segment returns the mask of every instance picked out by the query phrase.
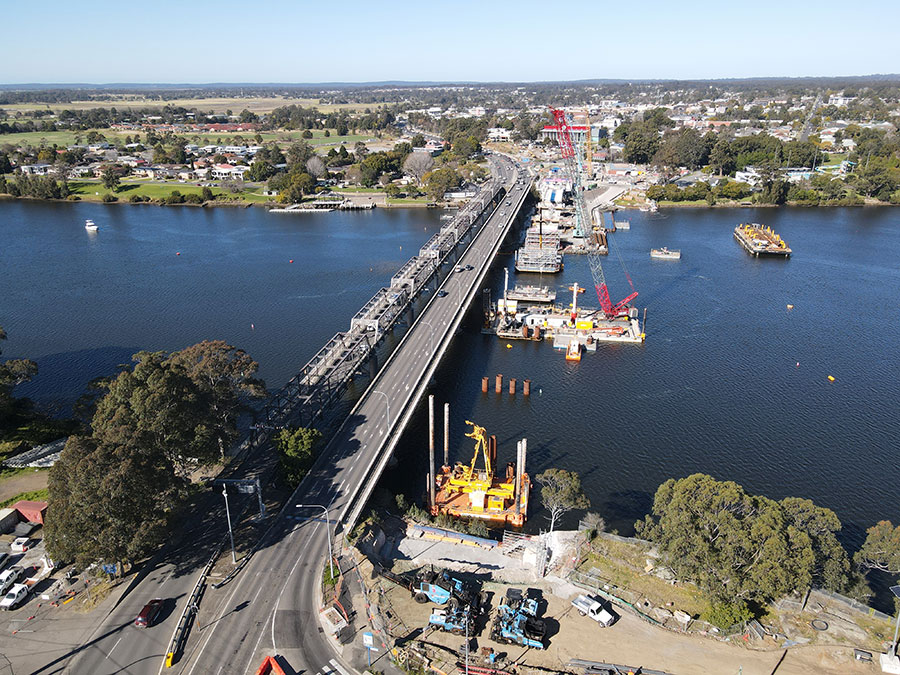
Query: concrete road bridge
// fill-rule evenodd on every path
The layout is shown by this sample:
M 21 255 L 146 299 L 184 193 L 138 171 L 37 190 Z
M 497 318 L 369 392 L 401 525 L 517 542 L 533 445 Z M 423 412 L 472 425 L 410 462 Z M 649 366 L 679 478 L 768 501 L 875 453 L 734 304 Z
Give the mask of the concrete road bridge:
M 199 551 L 191 563 L 162 561 L 126 596 L 65 667 L 66 672 L 102 675 L 117 673 L 252 674 L 267 655 L 280 655 L 295 672 L 313 675 L 349 675 L 354 670 L 338 658 L 319 627 L 322 568 L 333 533 L 348 530 L 357 522 L 395 447 L 473 299 L 479 297 L 492 262 L 526 200 L 531 180 L 510 158 L 495 154 L 489 156 L 493 180 L 480 199 L 449 224 L 458 229 L 451 247 L 443 228 L 351 321 L 350 331 L 337 334 L 300 372 L 279 395 L 270 412 L 269 424 L 315 420 L 342 390 L 389 327 L 405 313 L 412 298 L 430 286 L 432 290 L 403 337 L 333 436 L 239 575 L 219 590 L 206 590 L 203 614 L 213 613 L 216 619 L 193 626 L 180 658 L 171 668 L 162 668 L 169 639 L 214 546 L 206 526 L 197 532 Z M 165 597 L 175 603 L 161 624 L 148 631 L 138 631 L 128 627 L 140 606 L 149 597 Z M 54 666 L 39 672 L 62 672 Z M 469 227 L 459 224 L 469 218 Z

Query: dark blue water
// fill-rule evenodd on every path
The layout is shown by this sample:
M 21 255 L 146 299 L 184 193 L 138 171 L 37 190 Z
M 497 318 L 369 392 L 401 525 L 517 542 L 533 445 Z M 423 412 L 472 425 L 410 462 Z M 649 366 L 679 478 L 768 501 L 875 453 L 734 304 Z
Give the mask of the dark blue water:
M 35 381 L 16 390 L 44 405 L 63 408 L 77 398 L 90 378 L 111 373 L 140 349 L 178 349 L 205 339 L 223 339 L 244 349 L 260 363 L 260 374 L 271 388 L 279 388 L 337 331 L 348 330 L 351 317 L 440 226 L 438 213 L 420 209 L 297 215 L 268 213 L 261 209 L 207 209 L 120 205 L 110 206 L 10 202 L 0 203 L 0 323 L 9 333 L 3 356 L 35 358 L 41 371 Z M 83 228 L 85 218 L 92 218 L 101 230 L 91 236 Z
M 513 457 L 516 438 L 528 436 L 530 473 L 556 466 L 580 471 L 595 510 L 624 533 L 648 509 L 659 482 L 699 471 L 739 482 L 749 491 L 774 497 L 802 496 L 835 510 L 844 524 L 847 543 L 860 542 L 865 528 L 882 518 L 900 519 L 895 456 L 898 448 L 900 397 L 900 210 L 860 209 L 669 210 L 662 214 L 627 213 L 633 228 L 613 235 L 639 293 L 636 305 L 648 308 L 645 345 L 605 345 L 572 364 L 547 343 L 503 342 L 480 333 L 479 307 L 473 308 L 433 383 L 437 400 L 452 402 L 452 459 L 471 457 L 464 421 L 471 418 L 499 437 L 501 463 Z M 272 389 L 282 384 L 336 331 L 348 329 L 350 317 L 439 226 L 436 213 L 419 210 L 293 216 L 268 214 L 258 209 L 202 209 L 9 202 L 0 204 L 0 321 L 9 334 L 3 357 L 27 356 L 38 360 L 40 376 L 19 391 L 46 406 L 70 404 L 90 378 L 110 373 L 139 349 L 177 349 L 207 338 L 222 338 L 249 351 Z M 424 483 L 427 441 L 424 408 L 400 445 L 404 470 L 387 476 L 387 484 L 415 495 Z M 795 250 L 790 261 L 749 257 L 731 237 L 734 224 L 752 219 L 772 225 Z M 531 399 L 480 394 L 480 379 L 497 373 L 533 381 Z M 574 281 L 590 286 L 587 259 L 567 255 L 564 273 L 543 279 L 564 289 Z M 629 289 L 614 249 L 605 264 L 612 297 L 623 298 Z M 650 260 L 650 248 L 664 245 L 683 250 L 681 262 Z M 491 276 L 495 292 L 502 286 L 502 269 L 512 258 L 501 258 Z M 82 221 L 90 216 L 102 228 L 95 238 L 85 234 Z M 529 525 L 545 525 L 537 508 Z
M 835 510 L 844 524 L 846 541 L 859 544 L 866 528 L 881 518 L 900 518 L 897 461 L 900 404 L 900 209 L 669 210 L 663 214 L 621 213 L 633 226 L 612 236 L 640 293 L 635 305 L 647 309 L 647 342 L 643 345 L 603 345 L 574 364 L 546 343 L 505 342 L 479 333 L 479 314 L 475 310 L 436 379 L 435 394 L 453 405 L 451 437 L 462 438 L 465 418 L 476 421 L 498 436 L 501 463 L 515 457 L 515 439 L 528 436 L 531 475 L 551 466 L 580 471 L 593 507 L 614 527 L 629 533 L 635 519 L 649 511 L 657 485 L 669 478 L 704 472 L 742 484 L 750 492 L 774 497 L 802 496 Z M 734 225 L 746 221 L 762 221 L 779 231 L 795 252 L 790 260 L 751 258 L 732 237 Z M 542 278 L 563 291 L 574 282 L 591 284 L 586 258 L 567 255 L 563 274 Z M 533 380 L 531 398 L 493 394 L 494 374 Z M 604 263 L 613 301 L 626 296 L 630 290 L 615 249 Z M 404 443 L 406 452 L 420 456 L 418 473 L 425 472 L 426 414 Z M 681 262 L 650 260 L 649 249 L 663 245 L 683 250 Z M 502 287 L 502 267 L 514 264 L 501 258 L 493 275 L 495 297 Z M 491 393 L 482 395 L 479 380 L 491 376 Z M 534 512 L 530 527 L 547 526 L 539 512 Z M 471 457 L 468 438 L 456 457 Z M 585 292 L 579 302 L 599 304 Z M 538 281 L 537 275 L 520 275 L 519 280 Z

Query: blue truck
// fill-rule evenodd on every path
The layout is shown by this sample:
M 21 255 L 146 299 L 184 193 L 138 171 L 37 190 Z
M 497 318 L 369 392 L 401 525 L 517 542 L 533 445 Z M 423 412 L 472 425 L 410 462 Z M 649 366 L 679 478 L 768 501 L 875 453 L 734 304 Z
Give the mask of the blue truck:
M 546 626 L 544 621 L 536 616 L 538 611 L 538 603 L 535 598 L 524 595 L 520 589 L 510 588 L 497 609 L 491 631 L 491 638 L 496 642 L 507 644 L 512 644 L 539 649 L 545 649 L 544 640 L 546 633 Z

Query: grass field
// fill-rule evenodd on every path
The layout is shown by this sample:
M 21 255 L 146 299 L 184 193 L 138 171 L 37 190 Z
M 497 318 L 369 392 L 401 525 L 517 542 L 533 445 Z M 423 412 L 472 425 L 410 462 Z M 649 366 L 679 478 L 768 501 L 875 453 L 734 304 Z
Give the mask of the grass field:
M 230 109 L 235 115 L 245 109 L 257 113 L 268 113 L 276 108 L 291 105 L 299 105 L 305 107 L 314 107 L 325 113 L 337 111 L 362 111 L 368 108 L 374 110 L 378 104 L 319 104 L 317 99 L 283 97 L 235 98 L 213 98 L 177 99 L 162 101 L 131 95 L 122 95 L 110 100 L 75 101 L 68 103 L 20 103 L 0 106 L 6 112 L 21 112 L 33 110 L 51 110 L 55 112 L 63 110 L 83 110 L 114 107 L 118 109 L 156 107 L 160 108 L 168 105 L 176 107 L 195 108 L 205 112 L 224 113 Z
M 170 196 L 173 191 L 177 191 L 184 195 L 201 193 L 202 188 L 196 185 L 176 182 L 159 183 L 136 180 L 123 180 L 120 184 L 118 191 L 113 193 L 121 201 L 128 201 L 133 194 L 154 199 L 164 199 Z M 101 201 L 104 195 L 110 192 L 98 181 L 70 181 L 69 186 L 72 193 L 87 201 Z M 235 193 L 219 188 L 210 188 L 215 195 L 223 195 L 231 200 L 249 203 L 265 203 L 273 201 L 273 197 L 263 196 L 258 188 L 245 189 Z
M 84 145 L 88 131 L 58 131 L 54 132 L 28 132 L 0 135 L 0 147 L 9 144 L 14 146 L 27 145 L 38 147 L 42 145 L 66 147 L 74 144 L 77 136 Z M 223 144 L 232 144 L 233 139 L 240 137 L 244 143 L 255 143 L 255 133 L 186 133 L 182 136 L 191 142 L 201 145 L 215 144 L 218 140 Z M 319 146 L 326 151 L 328 147 L 344 143 L 352 145 L 359 141 L 367 141 L 374 136 L 353 134 L 337 137 L 335 130 L 330 130 L 330 137 L 324 137 L 324 130 L 313 130 L 313 139 L 307 139 L 311 145 Z M 275 142 L 282 146 L 286 146 L 302 138 L 303 131 L 299 130 L 290 131 L 260 132 L 264 143 Z M 97 129 L 111 144 L 122 140 L 127 136 L 133 136 L 136 132 L 121 132 L 108 129 Z

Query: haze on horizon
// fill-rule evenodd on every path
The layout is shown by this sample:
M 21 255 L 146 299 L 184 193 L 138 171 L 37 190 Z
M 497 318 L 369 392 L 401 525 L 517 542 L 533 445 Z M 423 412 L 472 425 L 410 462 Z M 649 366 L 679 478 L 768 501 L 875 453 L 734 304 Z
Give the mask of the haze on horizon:
M 554 5 L 533 0 L 488 3 L 471 1 L 420 3 L 403 0 L 385 6 L 354 0 L 338 4 L 275 0 L 254 6 L 232 0 L 181 2 L 162 0 L 135 9 L 107 0 L 83 4 L 51 0 L 16 6 L 6 31 L 7 67 L 0 80 L 8 84 L 41 83 L 293 83 L 398 81 L 477 82 L 568 81 L 586 79 L 710 79 L 763 77 L 820 77 L 900 73 L 894 33 L 900 21 L 900 4 L 887 0 L 862 0 L 852 5 L 832 0 L 810 3 L 761 0 L 753 5 L 704 0 L 694 3 L 650 2 L 609 4 L 578 0 Z

